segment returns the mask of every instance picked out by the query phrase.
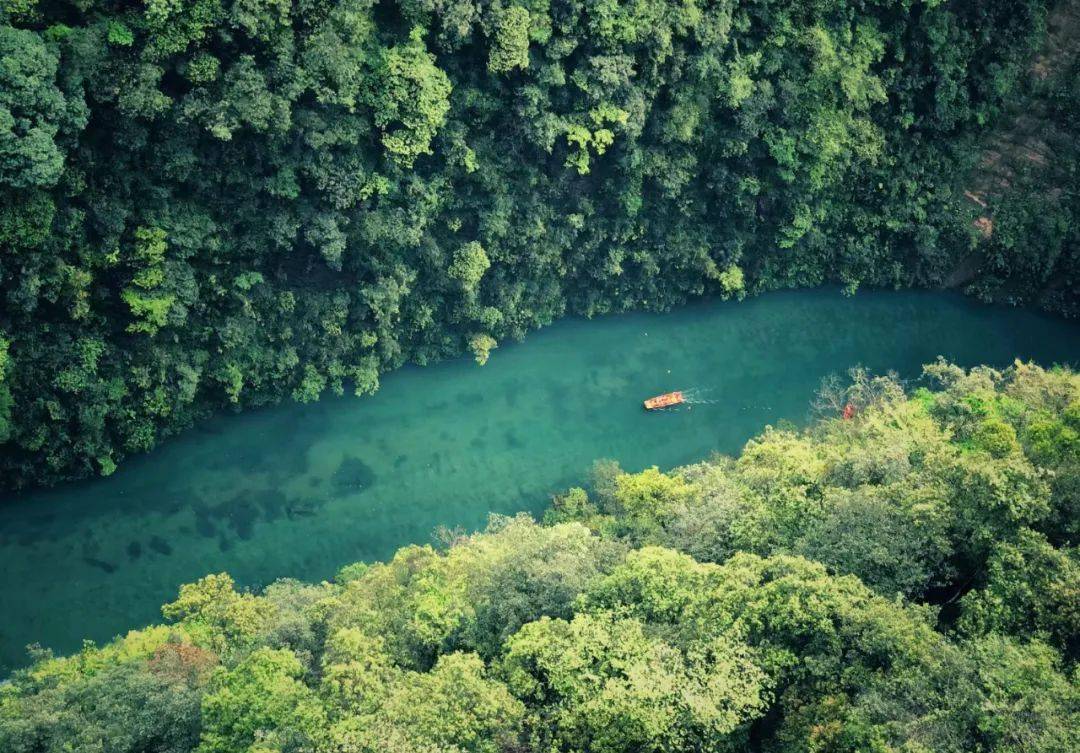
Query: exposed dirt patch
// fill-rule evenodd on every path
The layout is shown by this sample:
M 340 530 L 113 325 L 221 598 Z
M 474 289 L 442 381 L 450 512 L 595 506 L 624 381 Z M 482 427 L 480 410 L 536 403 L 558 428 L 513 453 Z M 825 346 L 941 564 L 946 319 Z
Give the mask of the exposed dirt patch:
M 983 209 L 993 205 L 995 197 L 1007 191 L 1021 172 L 1038 170 L 1049 191 L 1059 192 L 1060 179 L 1069 165 L 1062 155 L 1068 153 L 1060 147 L 1067 145 L 1070 135 L 1061 131 L 1047 115 L 1048 105 L 1045 99 L 1045 82 L 1068 69 L 1080 53 L 1080 0 L 1061 0 L 1048 15 L 1046 39 L 1031 65 L 1025 95 L 1020 97 L 1010 112 L 990 134 L 984 156 L 966 195 Z

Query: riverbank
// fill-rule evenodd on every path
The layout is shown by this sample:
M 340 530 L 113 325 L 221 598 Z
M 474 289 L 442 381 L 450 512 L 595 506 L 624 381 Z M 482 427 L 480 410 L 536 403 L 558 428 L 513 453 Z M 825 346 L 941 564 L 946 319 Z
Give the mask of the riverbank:
M 157 620 L 157 608 L 179 585 L 210 571 L 229 570 L 243 586 L 259 586 L 280 577 L 324 579 L 347 561 L 383 559 L 403 544 L 428 541 L 435 526 L 480 528 L 489 512 L 541 511 L 553 494 L 581 481 L 596 458 L 614 458 L 630 471 L 654 464 L 669 468 L 717 451 L 735 453 L 761 426 L 783 420 L 801 422 L 822 377 L 861 364 L 878 373 L 894 369 L 906 378 L 917 378 L 921 365 L 941 355 L 962 364 L 1008 365 L 1016 356 L 1044 363 L 1075 360 L 1080 353 L 1080 327 L 1027 311 L 982 306 L 957 294 L 865 292 L 850 298 L 833 289 L 773 293 L 740 303 L 701 302 L 664 315 L 635 314 L 561 322 L 502 349 L 481 369 L 468 358 L 389 374 L 380 393 L 365 399 L 342 397 L 218 417 L 122 467 L 114 476 L 7 499 L 0 509 L 0 655 L 7 668 L 22 662 L 24 644 L 34 641 L 69 652 L 85 637 L 102 640 L 127 627 Z M 640 400 L 672 388 L 709 389 L 712 402 L 678 413 L 647 415 Z
M 669 471 L 622 472 L 607 463 L 593 475 L 590 492 L 577 487 L 558 497 L 540 525 L 525 515 L 493 518 L 482 533 L 452 536 L 436 546 L 407 545 L 383 562 L 349 564 L 321 584 L 282 580 L 257 593 L 241 592 L 224 572 L 183 585 L 162 610 L 165 622 L 64 658 L 43 657 L 0 690 L 0 748 L 7 753 L 83 750 L 227 753 L 275 750 L 493 753 L 500 750 L 676 751 L 841 749 L 1066 753 L 1079 735 L 1075 593 L 1080 573 L 1069 544 L 1078 533 L 1074 491 L 1080 476 L 1080 375 L 1069 369 L 961 367 L 939 361 L 925 368 L 926 386 L 907 391 L 898 380 L 856 372 L 824 393 L 832 407 L 804 430 L 764 428 L 735 457 L 717 456 Z

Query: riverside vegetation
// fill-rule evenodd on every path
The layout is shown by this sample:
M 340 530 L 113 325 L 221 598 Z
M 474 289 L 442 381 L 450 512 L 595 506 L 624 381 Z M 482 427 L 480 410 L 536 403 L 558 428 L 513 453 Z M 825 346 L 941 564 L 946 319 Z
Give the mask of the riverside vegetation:
M 376 389 L 381 372 L 469 351 L 483 364 L 499 343 L 566 315 L 667 308 L 704 293 L 728 298 L 806 285 L 960 287 L 982 298 L 1080 314 L 1080 71 L 1073 1 L 1004 0 L 0 0 L 0 489 L 11 490 L 103 473 L 217 410 Z M 1004 371 L 936 362 L 919 390 L 861 372 L 823 387 L 810 428 L 769 427 L 734 457 L 630 474 L 600 462 L 590 486 L 557 496 L 543 521 L 495 515 L 484 533 L 443 532 L 437 546 L 405 546 L 388 561 L 348 565 L 329 583 L 283 580 L 249 593 L 222 572 L 181 587 L 157 624 L 61 658 L 33 648 L 33 663 L 0 684 L 0 751 L 15 753 L 654 753 L 742 751 L 1071 753 L 1080 734 L 1080 374 L 1018 362 Z
M 43 654 L 0 689 L 0 749 L 14 753 L 81 751 L 197 753 L 591 751 L 956 751 L 1072 751 L 1079 736 L 1080 570 L 1076 541 L 1080 482 L 1080 374 L 1019 363 L 1002 372 L 983 367 L 968 371 L 941 361 L 925 368 L 926 385 L 906 394 L 896 380 L 854 372 L 851 382 L 826 384 L 816 405 L 822 417 L 805 431 L 773 427 L 748 442 L 738 458 L 718 457 L 666 473 L 653 468 L 633 475 L 601 462 L 590 490 L 574 489 L 556 499 L 541 526 L 525 516 L 493 518 L 485 533 L 443 536 L 443 545 L 403 547 L 389 562 L 346 566 L 331 583 L 279 581 L 258 594 L 238 592 L 224 573 L 185 586 L 163 612 L 168 621 L 62 659 Z M 838 417 L 838 407 L 854 408 L 850 421 Z
M 453 0 L 144 0 L 3 0 L 0 4 L 0 487 L 13 488 L 114 471 L 118 462 L 220 408 L 315 398 L 327 390 L 371 392 L 383 370 L 472 350 L 482 362 L 499 343 L 569 313 L 589 315 L 634 308 L 663 309 L 705 292 L 727 296 L 834 281 L 850 287 L 964 285 L 981 296 L 1076 313 L 1078 69 L 1071 57 L 1055 55 L 1033 80 L 1027 72 L 1047 26 L 1044 0 Z M 1033 97 L 1053 138 L 1045 155 L 983 190 L 987 129 Z M 986 210 L 963 196 L 977 190 Z

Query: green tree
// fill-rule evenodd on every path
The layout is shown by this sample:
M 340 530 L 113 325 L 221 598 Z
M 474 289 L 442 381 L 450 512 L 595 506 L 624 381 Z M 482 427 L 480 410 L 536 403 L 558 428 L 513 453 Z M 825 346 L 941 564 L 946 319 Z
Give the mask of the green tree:
M 49 187 L 56 184 L 63 170 L 64 152 L 57 139 L 80 129 L 86 124 L 87 116 L 84 105 L 78 100 L 68 101 L 56 85 L 59 57 L 55 48 L 48 46 L 39 33 L 0 24 L 0 57 L 4 62 L 0 69 L 0 185 L 12 188 Z
M 494 73 L 507 73 L 516 68 L 529 68 L 529 35 L 530 15 L 526 8 L 516 5 L 496 11 L 494 15 L 493 30 L 491 34 L 491 48 L 488 59 L 488 70 Z
M 260 648 L 231 669 L 219 671 L 211 680 L 207 694 L 202 699 L 202 733 L 197 753 L 234 753 L 238 751 L 298 751 L 308 749 L 321 738 L 325 731 L 325 714 L 313 691 L 300 682 L 304 669 L 296 656 L 287 650 Z
M 976 635 L 1000 633 L 1028 638 L 1042 637 L 1071 657 L 1076 657 L 1080 649 L 1080 563 L 1076 547 L 1055 549 L 1041 534 L 1023 528 L 1014 541 L 1004 541 L 996 544 L 988 561 L 983 586 L 965 595 L 961 601 L 962 613 L 959 626 L 967 632 Z
M 410 35 L 409 41 L 386 50 L 376 71 L 373 86 L 367 94 L 367 101 L 373 110 L 375 123 L 382 133 L 381 140 L 391 159 L 406 168 L 412 166 L 417 157 L 432 152 L 431 141 L 445 122 L 450 108 L 449 97 L 452 86 L 446 74 L 436 66 L 434 56 L 427 52 L 423 39 L 423 30 L 417 27 Z
M 491 265 L 488 257 L 482 246 L 478 242 L 472 241 L 455 251 L 448 272 L 450 277 L 458 281 L 465 292 L 471 294 L 475 292 L 484 274 Z
M 759 715 L 764 705 L 765 677 L 742 645 L 718 639 L 685 654 L 663 641 L 648 636 L 642 623 L 603 612 L 577 615 L 571 622 L 546 618 L 526 626 L 508 641 L 504 669 L 509 687 L 523 702 L 544 708 L 535 732 L 563 749 L 609 751 L 633 749 L 655 751 L 687 747 L 720 748 L 741 725 Z

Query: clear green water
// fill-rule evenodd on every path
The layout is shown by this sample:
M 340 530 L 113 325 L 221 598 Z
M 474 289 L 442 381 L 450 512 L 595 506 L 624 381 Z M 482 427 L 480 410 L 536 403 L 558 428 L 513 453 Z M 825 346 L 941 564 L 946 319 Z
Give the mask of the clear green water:
M 429 541 L 436 525 L 480 527 L 488 512 L 541 511 L 552 493 L 581 481 L 595 458 L 615 458 L 632 471 L 653 464 L 668 467 L 705 457 L 712 450 L 732 453 L 770 421 L 806 419 L 808 402 L 823 376 L 858 364 L 915 378 L 921 365 L 940 354 L 963 364 L 1009 364 L 1015 356 L 1048 363 L 1080 361 L 1080 328 L 1029 312 L 983 307 L 957 296 L 925 293 L 863 293 L 848 299 L 832 289 L 773 294 L 739 304 L 706 302 L 664 315 L 624 315 L 592 321 L 568 320 L 499 349 L 482 369 L 467 359 L 392 373 L 374 398 L 334 398 L 219 418 L 122 467 L 113 477 L 20 496 L 0 506 L 0 673 L 24 662 L 24 646 L 34 640 L 63 652 L 77 648 L 83 637 L 100 640 L 159 618 L 158 606 L 173 597 L 179 584 L 225 569 L 246 586 L 258 586 L 283 576 L 322 580 L 350 561 L 385 558 L 404 543 Z M 644 413 L 640 400 L 666 390 L 695 387 L 710 390 L 715 403 L 659 414 Z

